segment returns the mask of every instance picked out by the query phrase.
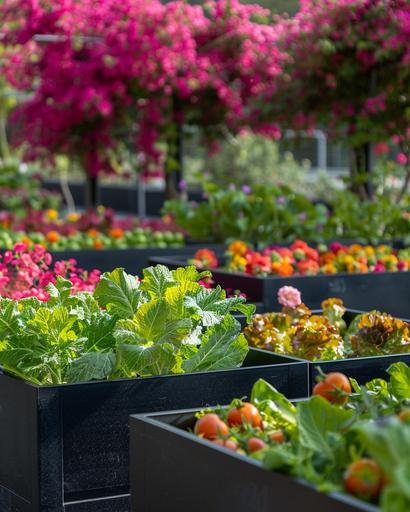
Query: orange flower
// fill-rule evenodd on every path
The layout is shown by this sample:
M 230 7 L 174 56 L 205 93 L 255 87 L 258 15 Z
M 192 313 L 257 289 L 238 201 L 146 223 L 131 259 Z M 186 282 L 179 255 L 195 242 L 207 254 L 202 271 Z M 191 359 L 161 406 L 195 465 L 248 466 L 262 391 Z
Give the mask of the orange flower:
M 234 254 L 243 255 L 247 252 L 248 248 L 245 242 L 238 240 L 237 240 L 233 242 L 228 246 L 228 252 L 230 252 Z
M 352 244 L 349 248 L 349 252 L 351 253 L 355 253 L 360 252 L 363 250 L 363 246 L 362 246 L 358 244 Z
M 108 233 L 110 237 L 114 238 L 115 239 L 119 239 L 123 238 L 124 235 L 124 231 L 120 228 L 111 228 Z
M 23 237 L 21 240 L 21 242 L 25 244 L 28 248 L 29 247 L 32 245 L 32 241 L 27 237 Z
M 336 255 L 332 252 L 327 252 L 320 256 L 320 265 L 325 265 L 325 266 L 331 263 L 336 259 Z
M 173 220 L 172 216 L 170 214 L 166 214 L 162 216 L 162 220 L 165 225 L 169 225 L 172 224 Z
M 87 233 L 90 237 L 95 238 L 97 237 L 99 233 L 96 229 L 92 228 L 90 228 L 87 232 Z
M 96 239 L 93 244 L 95 249 L 99 250 L 104 248 L 104 244 L 102 240 L 98 239 Z
M 58 241 L 60 237 L 58 232 L 56 231 L 49 231 L 46 236 L 46 239 L 51 243 L 57 242 Z

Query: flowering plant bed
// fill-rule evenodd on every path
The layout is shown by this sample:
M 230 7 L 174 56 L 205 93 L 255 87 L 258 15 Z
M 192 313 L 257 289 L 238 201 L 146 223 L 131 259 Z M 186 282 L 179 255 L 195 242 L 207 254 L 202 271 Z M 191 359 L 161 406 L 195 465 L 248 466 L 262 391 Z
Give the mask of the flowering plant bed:
M 225 400 L 232 391 L 241 396 L 248 393 L 255 378 L 264 377 L 292 397 L 302 396 L 308 392 L 307 364 L 287 357 L 249 348 L 231 312 L 238 310 L 248 315 L 255 309 L 241 297 L 227 298 L 220 288 L 206 289 L 197 282 L 203 277 L 193 266 L 172 272 L 165 267 L 147 268 L 142 283 L 120 269 L 103 275 L 94 293 L 70 294 L 70 283 L 60 278 L 46 289 L 51 296 L 46 304 L 32 298 L 15 301 L 4 299 L 0 302 L 0 315 L 3 332 L 0 360 L 4 372 L 0 377 L 0 504 L 18 511 L 68 510 L 73 511 L 100 511 L 103 505 L 124 512 L 128 510 L 128 437 L 127 422 L 129 414 L 180 407 L 204 406 Z M 20 448 L 19 458 L 15 456 L 15 446 Z
M 410 394 L 410 368 L 402 363 L 389 367 L 390 381 L 378 380 L 369 382 L 362 388 L 342 374 L 332 377 L 334 383 L 329 394 L 318 388 L 314 397 L 293 403 L 263 380 L 256 382 L 248 399 L 234 399 L 228 407 L 195 411 L 177 411 L 131 418 L 131 481 L 133 510 L 161 510 L 170 502 L 180 510 L 187 510 L 195 500 L 199 512 L 210 510 L 221 512 L 227 509 L 269 511 L 277 509 L 352 512 L 356 510 L 407 512 L 410 502 L 407 492 L 409 481 L 406 471 L 407 459 L 401 455 L 410 449 L 410 431 L 408 401 Z
M 74 259 L 56 261 L 52 265 L 52 256 L 40 245 L 35 245 L 32 251 L 24 244 L 16 244 L 11 251 L 5 251 L 0 257 L 0 296 L 5 298 L 20 299 L 34 297 L 41 301 L 46 301 L 50 298 L 50 294 L 47 290 L 48 285 L 56 282 L 59 277 L 69 280 L 71 287 L 71 293 L 90 291 L 94 290 L 100 278 L 100 270 L 94 270 L 88 272 L 78 267 Z
M 308 307 L 312 309 L 319 309 L 324 297 L 339 296 L 349 308 L 365 311 L 375 309 L 386 311 L 396 316 L 406 318 L 410 316 L 410 305 L 408 295 L 408 288 L 410 284 L 410 272 L 403 270 L 408 268 L 408 249 L 397 251 L 387 246 L 383 246 L 379 249 L 382 253 L 376 259 L 376 249 L 370 246 L 363 247 L 355 244 L 349 248 L 354 255 L 346 253 L 346 247 L 333 245 L 333 251 L 320 252 L 299 242 L 292 248 L 284 247 L 269 249 L 270 256 L 252 251 L 242 242 L 231 244 L 227 261 L 235 261 L 236 269 L 239 264 L 244 271 L 247 267 L 249 272 L 232 271 L 221 265 L 225 257 L 210 250 L 200 250 L 193 259 L 187 256 L 163 258 L 155 257 L 151 258 L 152 262 L 166 264 L 172 268 L 178 267 L 190 261 L 203 268 L 212 268 L 214 282 L 225 288 L 237 289 L 246 294 L 247 298 L 253 302 L 263 302 L 267 312 L 277 309 L 276 296 L 281 287 L 287 285 L 292 286 L 300 290 Z M 320 257 L 322 258 L 323 270 L 334 264 L 324 260 L 330 259 L 343 260 L 335 273 L 321 273 Z M 245 253 L 251 258 L 248 266 Z M 267 273 L 272 266 L 276 273 Z M 302 262 L 302 273 L 297 271 L 300 266 Z M 374 253 L 367 257 L 366 251 Z M 296 253 L 291 257 L 284 254 Z
M 229 245 L 225 254 L 225 261 L 222 266 L 215 252 L 204 249 L 196 253 L 192 262 L 197 266 L 214 269 L 220 267 L 231 272 L 239 272 L 256 276 L 264 276 L 278 275 L 284 277 L 296 275 L 308 275 L 346 273 L 359 273 L 393 271 L 407 271 L 410 267 L 410 249 L 395 250 L 389 245 L 370 246 L 372 245 L 363 246 L 359 244 L 345 245 L 335 242 L 329 245 L 321 244 L 316 247 L 311 247 L 305 242 L 298 240 L 288 247 L 275 245 L 271 246 L 260 252 L 252 250 L 248 245 L 241 241 L 234 242 Z
M 115 216 L 112 210 L 100 207 L 96 210 L 89 210 L 82 214 L 72 213 L 60 218 L 59 211 L 52 209 L 41 211 L 30 211 L 25 218 L 19 219 L 12 214 L 7 212 L 1 213 L 0 247 L 10 249 L 16 242 L 23 242 L 29 244 L 37 243 L 43 245 L 51 251 L 90 249 L 100 250 L 108 248 L 151 247 L 180 247 L 186 244 L 183 233 L 171 224 L 167 224 L 160 220 L 148 220 L 140 221 L 132 216 L 124 217 Z

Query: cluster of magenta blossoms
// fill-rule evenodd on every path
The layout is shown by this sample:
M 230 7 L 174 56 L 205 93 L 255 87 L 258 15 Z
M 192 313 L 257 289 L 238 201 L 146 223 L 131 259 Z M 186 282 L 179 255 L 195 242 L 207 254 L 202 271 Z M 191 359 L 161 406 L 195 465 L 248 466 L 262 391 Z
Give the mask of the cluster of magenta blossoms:
M 65 0 L 57 3 L 50 0 L 4 0 L 0 8 L 0 22 L 6 35 L 5 42 L 12 48 L 4 70 L 12 85 L 21 90 L 30 90 L 35 93 L 18 108 L 15 114 L 23 127 L 20 137 L 29 143 L 31 157 L 64 153 L 78 159 L 91 175 L 110 170 L 113 152 L 121 145 L 125 133 L 131 133 L 142 160 L 151 171 L 160 164 L 162 156 L 158 143 L 168 140 L 175 123 L 200 123 L 211 140 L 223 125 L 234 131 L 250 125 L 277 137 L 279 132 L 275 123 L 258 124 L 259 110 L 253 107 L 253 98 L 273 95 L 276 77 L 280 74 L 282 55 L 275 45 L 276 27 L 268 23 L 269 11 L 255 5 L 243 5 L 237 0 L 222 0 L 206 2 L 205 6 L 192 6 L 181 0 L 162 4 L 159 0 L 104 0 Z M 54 43 L 44 42 L 43 35 L 54 36 Z
M 26 244 L 20 243 L 15 245 L 13 251 L 6 251 L 0 258 L 0 296 L 17 300 L 29 297 L 35 297 L 42 301 L 46 301 L 50 298 L 46 289 L 47 285 L 55 282 L 58 275 L 72 282 L 72 293 L 84 291 L 93 291 L 99 281 L 100 271 L 87 272 L 77 267 L 74 259 L 63 261 L 56 261 L 53 266 L 51 255 L 40 245 L 35 245 L 34 250 L 29 250 Z
M 265 115 L 298 130 L 326 126 L 330 134 L 344 139 L 348 138 L 352 146 L 358 146 L 370 141 L 386 141 L 391 138 L 400 145 L 404 156 L 410 156 L 410 119 L 408 113 L 410 106 L 410 53 L 408 44 L 410 33 L 410 1 L 402 0 L 301 0 L 301 10 L 294 18 L 277 20 L 278 47 L 286 57 L 282 73 L 277 82 L 275 101 L 265 103 Z M 405 158 L 400 156 L 401 163 L 405 163 Z

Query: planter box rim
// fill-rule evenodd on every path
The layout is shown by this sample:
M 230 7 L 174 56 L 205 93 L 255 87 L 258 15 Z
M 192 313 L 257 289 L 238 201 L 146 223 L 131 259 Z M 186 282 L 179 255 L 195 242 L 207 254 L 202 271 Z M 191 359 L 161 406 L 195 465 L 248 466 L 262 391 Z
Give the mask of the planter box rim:
M 268 353 L 274 356 L 281 357 L 289 360 L 279 363 L 272 362 L 267 364 L 260 364 L 248 366 L 242 366 L 230 368 L 206 371 L 192 372 L 188 372 L 176 374 L 152 375 L 152 376 L 128 378 L 122 378 L 107 380 L 96 380 L 57 384 L 37 384 L 33 383 L 28 380 L 22 379 L 8 372 L 0 364 L 0 370 L 4 376 L 27 385 L 33 388 L 38 389 L 46 388 L 47 389 L 57 389 L 83 385 L 96 385 L 104 383 L 132 382 L 137 381 L 150 381 L 155 379 L 176 378 L 180 378 L 187 376 L 209 374 L 217 374 L 223 372 L 249 371 L 251 369 L 259 369 L 268 367 L 281 366 L 282 364 L 291 365 L 299 365 L 302 363 L 306 364 L 306 361 L 292 356 L 278 354 L 265 350 L 254 347 L 249 347 L 251 352 L 264 354 Z
M 130 415 L 130 424 L 138 421 L 162 429 L 191 441 L 196 442 L 203 446 L 217 451 L 225 456 L 233 458 L 242 464 L 249 464 L 257 468 L 262 471 L 270 473 L 271 471 L 264 469 L 262 462 L 251 457 L 245 456 L 201 438 L 192 433 L 165 422 L 161 422 L 157 417 L 170 415 L 187 414 L 199 411 L 197 409 L 188 409 L 150 414 Z M 382 510 L 379 507 L 358 499 L 352 496 L 341 493 L 333 492 L 335 493 L 323 493 L 330 497 L 356 505 L 358 509 L 368 512 L 378 512 Z M 299 484 L 312 489 L 319 493 L 314 485 L 305 480 L 281 473 L 284 476 L 293 480 Z

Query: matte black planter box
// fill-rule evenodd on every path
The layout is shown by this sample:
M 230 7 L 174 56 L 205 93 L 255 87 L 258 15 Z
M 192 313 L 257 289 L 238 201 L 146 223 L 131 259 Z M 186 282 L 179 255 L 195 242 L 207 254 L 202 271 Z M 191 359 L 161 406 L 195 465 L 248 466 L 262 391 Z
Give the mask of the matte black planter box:
M 323 300 L 330 297 L 337 297 L 342 299 L 350 308 L 368 311 L 375 309 L 390 313 L 395 316 L 405 318 L 410 317 L 410 272 L 392 272 L 353 274 L 345 273 L 327 275 L 279 277 L 275 276 L 265 277 L 250 276 L 242 273 L 231 273 L 213 268 L 212 273 L 215 282 L 225 288 L 239 289 L 246 294 L 249 301 L 263 302 L 267 311 L 274 311 L 278 309 L 277 292 L 284 285 L 296 287 L 301 291 L 303 302 L 312 309 L 319 309 Z M 157 256 L 150 258 L 151 263 L 161 263 L 173 268 L 185 265 L 190 256 L 172 256 L 165 258 Z
M 36 386 L 4 374 L 0 374 L 0 512 L 129 512 L 129 442 L 128 419 L 130 414 L 154 412 L 190 407 L 201 407 L 228 402 L 232 396 L 248 396 L 257 378 L 265 378 L 290 398 L 305 397 L 309 389 L 307 364 L 263 351 L 251 349 L 242 368 L 210 372 L 53 386 Z
M 130 462 L 132 503 L 132 512 L 150 512 L 167 511 L 224 512 L 228 511 L 245 512 L 272 512 L 276 511 L 297 512 L 351 512 L 358 511 L 377 512 L 378 508 L 342 494 L 334 494 L 330 495 L 317 492 L 311 485 L 281 474 L 265 470 L 260 462 L 224 449 L 181 429 L 193 428 L 194 421 L 194 411 L 177 411 L 155 415 L 131 417 L 130 421 L 131 433 L 131 458 Z
M 165 257 L 182 254 L 188 258 L 193 256 L 195 252 L 203 246 L 203 244 L 193 245 L 188 246 L 160 248 L 156 247 L 120 249 L 102 249 L 100 250 L 92 249 L 56 251 L 51 252 L 54 261 L 74 258 L 77 262 L 79 267 L 89 271 L 97 268 L 103 272 L 112 271 L 114 268 L 121 267 L 127 272 L 133 275 L 141 275 L 143 269 L 150 265 L 149 261 L 152 256 Z M 220 250 L 223 246 L 219 244 L 211 244 L 210 248 L 214 250 Z

